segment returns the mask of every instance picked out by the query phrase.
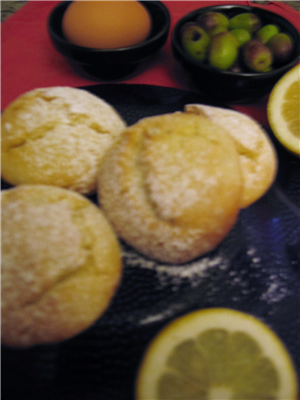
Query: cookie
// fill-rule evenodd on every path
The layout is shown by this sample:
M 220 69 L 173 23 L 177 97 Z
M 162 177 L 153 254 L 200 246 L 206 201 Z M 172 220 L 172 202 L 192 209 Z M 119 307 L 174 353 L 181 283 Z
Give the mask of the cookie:
M 2 301 L 1 305 L 2 315 L 2 343 L 10 346 L 25 347 L 47 343 L 53 343 L 65 340 L 78 334 L 93 324 L 108 308 L 121 280 L 122 272 L 121 250 L 115 234 L 107 220 L 98 207 L 80 194 L 66 189 L 44 185 L 22 185 L 2 192 Z
M 83 194 L 89 194 L 96 191 L 97 173 L 105 153 L 117 138 L 126 125 L 124 121 L 112 106 L 96 96 L 84 90 L 68 87 L 52 87 L 33 90 L 22 95 L 8 106 L 4 111 L 1 118 L 2 138 L 2 178 L 12 185 L 27 184 L 43 184 L 57 186 L 77 191 Z
M 238 156 L 233 142 L 227 132 L 211 122 L 208 118 L 180 112 L 145 118 L 124 130 L 121 137 L 105 156 L 99 175 L 99 199 L 101 207 L 113 226 L 118 236 L 145 256 L 165 263 L 184 263 L 214 249 L 225 237 L 233 226 L 237 218 L 241 201 L 242 183 Z
M 275 149 L 269 137 L 262 127 L 252 118 L 239 112 L 233 110 L 216 107 L 197 104 L 185 105 L 185 112 L 199 114 L 207 117 L 214 123 L 227 130 L 227 131 L 234 141 L 239 155 L 244 185 L 241 208 L 245 208 L 254 203 L 265 194 L 273 183 L 276 177 L 278 163 Z

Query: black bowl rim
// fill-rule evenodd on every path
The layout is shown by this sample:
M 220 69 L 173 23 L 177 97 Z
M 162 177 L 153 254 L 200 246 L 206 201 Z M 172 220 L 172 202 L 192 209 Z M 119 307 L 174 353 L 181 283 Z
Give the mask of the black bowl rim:
M 295 26 L 285 18 L 280 15 L 269 10 L 262 9 L 264 8 L 235 4 L 220 4 L 196 9 L 183 16 L 175 25 L 172 31 L 171 43 L 185 60 L 192 64 L 196 67 L 200 67 L 206 70 L 220 75 L 244 78 L 249 78 L 254 77 L 258 79 L 261 78 L 263 79 L 282 74 L 293 67 L 299 61 L 300 53 L 300 35 Z M 219 70 L 204 63 L 195 60 L 185 52 L 175 38 L 178 33 L 178 31 L 185 21 L 200 13 L 202 13 L 215 9 L 220 11 L 223 10 L 235 9 L 242 9 L 248 12 L 254 12 L 258 9 L 260 13 L 265 13 L 270 16 L 275 16 L 289 25 L 292 31 L 293 29 L 299 38 L 296 50 L 296 57 L 294 58 L 288 63 L 269 72 L 245 72 L 237 73 L 230 71 Z
M 142 48 L 155 42 L 164 36 L 169 31 L 171 19 L 170 14 L 167 8 L 164 4 L 159 1 L 151 1 L 152 4 L 156 4 L 161 10 L 165 17 L 165 21 L 163 29 L 154 36 L 149 35 L 149 37 L 143 42 L 139 44 L 132 46 L 113 49 L 99 49 L 87 47 L 79 46 L 74 44 L 70 42 L 64 37 L 58 34 L 53 28 L 53 15 L 61 8 L 67 7 L 67 4 L 70 4 L 74 1 L 64 1 L 59 4 L 53 8 L 48 17 L 47 24 L 47 28 L 50 35 L 52 37 L 57 41 L 75 51 L 85 52 L 99 54 L 110 54 L 118 52 L 124 52 Z M 148 1 L 139 1 L 139 3 L 142 3 L 146 8 Z

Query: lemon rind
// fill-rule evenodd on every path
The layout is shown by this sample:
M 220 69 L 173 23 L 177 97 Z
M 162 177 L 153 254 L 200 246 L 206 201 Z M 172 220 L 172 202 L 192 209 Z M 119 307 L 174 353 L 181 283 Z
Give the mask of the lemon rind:
M 176 345 L 183 341 L 194 337 L 204 330 L 217 327 L 226 329 L 230 332 L 236 330 L 241 331 L 246 333 L 259 343 L 262 348 L 265 355 L 270 358 L 276 367 L 280 372 L 280 388 L 277 398 L 281 400 L 290 400 L 297 399 L 298 391 L 297 375 L 291 358 L 287 350 L 282 342 L 279 338 L 268 326 L 258 319 L 248 314 L 235 310 L 223 308 L 214 308 L 195 311 L 178 318 L 167 325 L 154 339 L 147 349 L 138 373 L 136 387 L 136 400 L 154 400 L 158 399 L 156 391 L 157 382 L 159 378 L 165 370 L 164 367 L 166 360 Z
M 291 134 L 286 135 L 282 132 L 289 132 L 289 128 L 287 123 L 282 117 L 281 113 L 276 111 L 280 109 L 280 107 L 283 101 L 283 96 L 286 92 L 282 89 L 287 87 L 298 78 L 299 80 L 300 68 L 300 64 L 298 64 L 288 72 L 277 82 L 272 91 L 269 98 L 267 106 L 267 114 L 270 126 L 275 136 L 283 146 L 296 155 L 300 156 L 300 139 L 295 136 Z M 282 126 L 282 129 L 277 128 Z

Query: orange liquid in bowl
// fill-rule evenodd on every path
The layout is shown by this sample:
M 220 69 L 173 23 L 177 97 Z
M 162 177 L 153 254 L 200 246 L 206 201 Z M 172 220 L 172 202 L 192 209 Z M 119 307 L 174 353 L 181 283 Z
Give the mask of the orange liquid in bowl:
M 150 34 L 152 24 L 150 15 L 144 6 L 135 0 L 129 1 L 75 1 L 70 4 L 63 17 L 62 26 L 64 34 L 71 43 L 84 47 L 99 49 L 113 49 L 133 46 L 144 42 Z

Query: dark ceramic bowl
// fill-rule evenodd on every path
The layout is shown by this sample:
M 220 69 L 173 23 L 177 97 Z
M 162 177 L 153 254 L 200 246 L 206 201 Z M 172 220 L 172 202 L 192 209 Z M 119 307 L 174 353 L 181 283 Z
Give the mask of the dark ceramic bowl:
M 174 58 L 180 63 L 183 69 L 190 79 L 193 85 L 202 93 L 211 99 L 217 99 L 229 103 L 251 103 L 268 94 L 269 94 L 275 83 L 289 70 L 298 63 L 300 51 L 300 37 L 296 28 L 288 21 L 284 18 L 274 13 L 261 8 L 256 7 L 233 5 L 217 5 L 198 9 L 186 15 L 177 22 L 172 33 L 171 45 Z M 209 11 L 213 11 L 222 12 L 230 18 L 235 15 L 244 12 L 252 12 L 259 16 L 263 24 L 276 24 L 282 29 L 280 30 L 287 33 L 294 39 L 294 50 L 289 62 L 285 65 L 268 72 L 262 73 L 256 73 L 248 72 L 236 73 L 228 71 L 222 71 L 208 65 L 207 63 L 196 61 L 186 53 L 181 44 L 180 37 L 180 29 L 185 23 L 196 20 L 197 16 Z
M 61 3 L 53 9 L 49 16 L 47 26 L 50 37 L 54 46 L 58 52 L 64 56 L 77 73 L 85 77 L 95 80 L 114 80 L 121 79 L 134 73 L 140 67 L 148 61 L 156 52 L 163 47 L 168 37 L 170 26 L 170 16 L 166 7 L 160 1 L 149 1 L 141 2 L 151 15 L 152 21 L 152 29 L 148 39 L 139 45 L 117 49 L 102 50 L 88 48 L 75 45 L 69 42 L 65 37 L 62 30 L 62 19 L 65 11 L 71 2 L 67 1 Z

